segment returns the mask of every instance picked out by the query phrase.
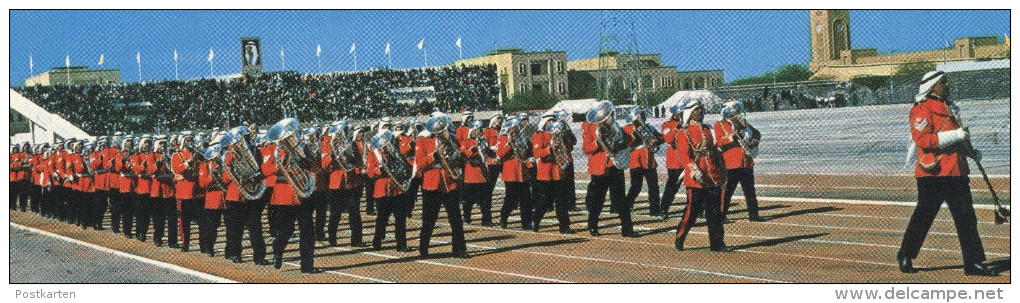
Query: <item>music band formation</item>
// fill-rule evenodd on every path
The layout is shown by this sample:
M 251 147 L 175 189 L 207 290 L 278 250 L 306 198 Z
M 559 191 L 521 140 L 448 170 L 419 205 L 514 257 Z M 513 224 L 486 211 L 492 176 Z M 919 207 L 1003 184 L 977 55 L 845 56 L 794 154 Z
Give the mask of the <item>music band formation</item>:
M 537 232 L 546 213 L 554 211 L 559 233 L 573 234 L 569 212 L 576 209 L 573 149 L 578 145 L 587 157 L 588 184 L 584 201 L 587 212 L 587 232 L 600 237 L 599 223 L 608 193 L 611 213 L 620 216 L 622 237 L 636 237 L 631 214 L 643 185 L 648 185 L 649 215 L 665 221 L 678 191 L 685 187 L 687 200 L 678 224 L 674 246 L 683 251 L 686 237 L 702 212 L 706 218 L 711 251 L 732 251 L 725 243 L 723 223 L 737 184 L 743 189 L 750 221 L 760 221 L 754 182 L 754 160 L 762 134 L 745 120 L 743 104 L 736 100 L 724 104 L 720 120 L 709 126 L 700 100 L 688 100 L 670 108 L 671 117 L 657 129 L 646 122 L 647 110 L 636 108 L 628 113 L 624 127 L 617 122 L 615 106 L 606 100 L 591 106 L 582 124 L 581 143 L 568 126 L 572 115 L 561 111 L 542 115 L 493 116 L 486 126 L 467 111 L 457 127 L 447 114 L 435 111 L 423 122 L 414 120 L 396 123 L 387 118 L 367 126 L 344 120 L 302 129 L 296 118 L 286 118 L 264 130 L 250 123 L 227 130 L 213 129 L 209 134 L 185 132 L 171 136 L 112 134 L 90 142 L 72 139 L 57 143 L 11 147 L 11 209 L 28 210 L 85 228 L 103 230 L 102 221 L 109 207 L 112 231 L 145 242 L 151 225 L 154 245 L 190 251 L 192 223 L 198 223 L 198 250 L 214 257 L 218 226 L 226 224 L 226 244 L 223 257 L 242 264 L 242 238 L 247 230 L 254 264 L 282 266 L 284 250 L 298 227 L 301 272 L 314 273 L 314 242 L 323 240 L 335 247 L 342 214 L 348 215 L 351 247 L 366 247 L 362 232 L 361 201 L 364 195 L 366 214 L 376 216 L 371 247 L 380 250 L 392 217 L 397 251 L 410 252 L 405 227 L 420 194 L 422 207 L 418 254 L 430 256 L 430 243 L 441 210 L 445 211 L 452 236 L 452 256 L 469 258 L 463 224 L 471 224 L 475 205 L 481 212 L 481 225 L 510 228 L 508 220 L 516 209 L 521 219 L 519 228 Z M 911 111 L 912 134 L 917 147 L 917 177 L 920 202 L 911 220 L 898 257 L 903 272 L 915 272 L 910 262 L 917 254 L 942 200 L 948 202 L 960 237 L 967 274 L 996 275 L 980 263 L 985 260 L 969 190 L 966 156 L 981 157 L 969 147 L 968 133 L 957 120 L 948 120 L 939 108 L 955 106 L 945 99 L 946 79 L 942 75 L 931 84 L 921 84 L 922 97 Z M 667 178 L 660 198 L 656 153 L 664 144 Z M 496 180 L 503 180 L 506 194 L 497 218 L 491 216 Z M 263 212 L 267 213 L 272 250 L 267 252 L 263 228 Z M 631 185 L 625 190 L 624 170 L 629 170 Z

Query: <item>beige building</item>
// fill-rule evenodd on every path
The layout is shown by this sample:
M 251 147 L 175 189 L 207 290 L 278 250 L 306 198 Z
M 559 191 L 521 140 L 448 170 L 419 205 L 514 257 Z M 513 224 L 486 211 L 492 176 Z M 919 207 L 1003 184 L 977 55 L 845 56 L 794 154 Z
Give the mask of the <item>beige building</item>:
M 569 91 L 567 73 L 566 51 L 524 52 L 518 49 L 505 49 L 491 52 L 484 56 L 454 61 L 456 66 L 469 65 L 483 65 L 492 64 L 496 65 L 502 88 L 508 98 L 515 94 L 538 90 L 550 93 L 560 99 L 566 98 Z
M 841 81 L 860 76 L 887 76 L 895 73 L 897 67 L 905 63 L 916 62 L 967 61 L 977 60 L 1010 58 L 1009 46 L 999 42 L 996 36 L 956 38 L 954 45 L 950 48 L 887 54 L 879 54 L 877 48 L 853 49 L 851 42 L 850 14 L 848 10 L 811 10 L 810 15 L 812 60 L 809 67 L 814 74 L 812 78 L 830 78 Z
M 636 84 L 639 91 L 652 91 L 662 89 L 683 90 L 702 89 L 724 85 L 724 70 L 683 71 L 678 73 L 676 66 L 662 66 L 660 54 L 644 54 L 638 55 L 614 53 L 595 57 L 569 61 L 567 66 L 572 76 L 589 77 L 596 79 L 605 79 L 607 75 L 602 75 L 603 71 L 608 74 L 610 87 L 621 86 L 629 89 Z M 631 83 L 631 70 L 628 66 L 637 66 L 636 72 L 640 73 L 637 83 Z
M 76 84 L 110 84 L 121 83 L 121 75 L 119 69 L 91 70 L 84 66 L 73 66 L 68 68 L 64 67 L 57 67 L 53 68 L 49 71 L 28 78 L 24 81 L 26 86 L 42 85 L 42 86 Z

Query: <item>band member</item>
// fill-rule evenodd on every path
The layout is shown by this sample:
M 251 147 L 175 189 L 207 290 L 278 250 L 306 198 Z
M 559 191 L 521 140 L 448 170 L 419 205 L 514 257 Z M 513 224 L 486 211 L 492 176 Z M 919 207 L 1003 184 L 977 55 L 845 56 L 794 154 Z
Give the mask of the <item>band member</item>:
M 483 226 L 492 226 L 491 207 L 484 198 L 487 185 L 488 170 L 492 167 L 485 166 L 488 156 L 480 154 L 487 151 L 479 148 L 479 140 L 486 140 L 482 135 L 482 124 L 477 121 L 473 121 L 470 126 L 469 135 L 462 141 L 460 141 L 460 150 L 465 156 L 467 160 L 464 164 L 463 207 L 464 223 L 471 224 L 471 213 L 475 204 L 478 204 L 481 211 L 482 219 Z
M 194 146 L 195 136 L 189 131 L 185 131 L 180 142 L 181 147 L 178 151 L 174 152 L 171 158 L 171 168 L 175 176 L 175 194 L 179 216 L 181 240 L 182 240 L 181 251 L 186 252 L 190 250 L 192 223 L 200 220 L 199 216 L 204 204 L 203 196 L 198 186 L 198 170 L 201 165 L 200 156 Z
M 568 189 L 559 185 L 562 178 L 561 168 L 557 164 L 552 146 L 553 136 L 561 136 L 557 129 L 562 126 L 553 114 L 543 116 L 540 121 L 538 130 L 532 137 L 532 153 L 538 161 L 536 178 L 537 182 L 538 203 L 535 208 L 532 226 L 532 231 L 538 231 L 544 215 L 554 203 L 560 233 L 570 234 L 577 233 L 570 227 L 569 206 L 562 191 Z
M 136 239 L 145 242 L 150 222 L 150 216 L 152 205 L 150 202 L 150 194 L 152 179 L 151 175 L 146 171 L 147 167 L 155 164 L 151 162 L 152 160 L 152 138 L 148 135 L 144 135 L 140 142 L 140 152 L 134 155 L 132 159 L 132 170 L 138 176 L 134 191 L 134 202 L 133 207 L 135 211 L 135 219 Z
M 170 248 L 179 248 L 177 240 L 178 216 L 174 194 L 174 176 L 170 168 L 171 154 L 165 136 L 156 137 L 156 147 L 147 161 L 146 171 L 152 178 L 150 193 L 150 206 L 153 225 L 153 241 L 159 248 L 164 244 L 163 239 L 165 233 Z
M 91 186 L 91 178 L 88 174 L 87 167 L 85 164 L 83 154 L 88 155 L 84 149 L 84 141 L 77 141 L 72 146 L 72 153 L 67 160 L 69 174 L 72 174 L 72 189 L 75 193 L 69 201 L 69 206 L 70 222 L 84 229 L 88 226 L 84 223 L 87 221 L 85 211 L 89 203 L 89 197 L 85 187 Z
M 43 190 L 41 182 L 41 176 L 42 172 L 40 169 L 40 164 L 43 160 L 43 148 L 41 144 L 33 145 L 33 152 L 30 158 L 29 165 L 31 181 L 31 191 L 29 195 L 31 203 L 30 208 L 32 212 L 39 213 L 41 212 L 42 194 Z
M 294 232 L 294 221 L 298 222 L 300 232 L 299 237 L 300 265 L 301 273 L 315 273 L 322 271 L 314 267 L 314 254 L 315 236 L 313 231 L 314 225 L 312 214 L 314 206 L 310 203 L 301 201 L 285 174 L 283 170 L 289 168 L 281 167 L 276 163 L 285 163 L 292 160 L 304 169 L 308 169 L 313 172 L 311 159 L 297 159 L 302 155 L 292 155 L 282 148 L 276 148 L 281 143 L 273 142 L 268 146 L 274 146 L 275 150 L 272 159 L 272 163 L 263 166 L 263 171 L 264 176 L 275 175 L 276 184 L 270 203 L 273 213 L 269 220 L 275 221 L 276 234 L 273 243 L 274 267 L 278 269 L 282 267 L 282 260 L 284 251 Z M 267 137 L 266 140 L 284 140 L 281 138 L 273 138 Z M 290 160 L 286 157 L 296 157 Z
M 704 210 L 707 222 L 711 250 L 725 252 L 732 251 L 724 243 L 723 216 L 722 212 L 724 207 L 720 186 L 726 183 L 725 168 L 722 156 L 714 142 L 711 128 L 701 122 L 704 117 L 702 103 L 696 100 L 686 104 L 683 114 L 683 121 L 686 127 L 679 131 L 677 145 L 680 163 L 685 169 L 684 183 L 689 201 L 678 226 L 674 245 L 677 250 L 683 250 L 685 240 L 690 230 L 694 225 L 700 213 Z
M 591 108 L 588 113 L 586 121 L 582 125 L 583 152 L 588 156 L 588 172 L 591 176 L 586 195 L 586 207 L 588 211 L 588 229 L 591 236 L 599 236 L 598 223 L 604 206 L 607 190 L 611 199 L 610 212 L 619 214 L 621 222 L 621 235 L 625 237 L 635 237 L 631 215 L 632 205 L 629 204 L 624 191 L 624 174 L 622 168 L 617 166 L 607 153 L 607 149 L 611 148 L 615 151 L 625 149 L 624 142 L 610 142 L 609 133 L 599 131 L 600 127 L 608 130 L 623 131 L 616 124 L 614 114 L 615 107 L 607 101 L 602 101 Z M 600 141 L 610 144 L 615 146 L 605 146 Z
M 441 206 L 445 209 L 448 221 L 451 225 L 453 256 L 464 258 L 468 257 L 461 214 L 457 200 L 458 194 L 458 182 L 453 174 L 457 173 L 460 155 L 454 136 L 450 134 L 451 120 L 446 114 L 437 111 L 433 113 L 425 126 L 424 134 L 417 138 L 415 156 L 417 169 L 423 172 L 423 223 L 420 235 L 419 253 L 423 257 L 428 256 L 431 237 L 438 217 L 438 213 Z
M 253 251 L 253 262 L 258 265 L 268 265 L 272 263 L 266 260 L 266 246 L 262 230 L 262 209 L 257 201 L 248 200 L 241 194 L 238 184 L 234 183 L 228 176 L 224 176 L 227 189 L 225 195 L 226 214 L 224 219 L 226 224 L 226 242 L 224 254 L 225 258 L 235 263 L 243 262 L 241 255 L 244 230 L 248 230 L 249 243 Z M 233 144 L 240 144 L 240 140 L 249 140 L 248 129 L 242 126 L 236 129 L 238 131 L 231 130 L 231 134 L 236 136 L 238 141 L 226 146 L 226 150 L 233 150 Z M 226 169 L 231 167 L 239 156 L 231 151 L 223 156 L 224 170 L 223 175 L 227 174 Z M 255 151 L 249 151 L 253 157 L 259 154 Z M 248 141 L 247 146 L 255 146 L 254 142 Z M 254 159 L 259 162 L 262 159 Z
M 966 275 L 995 276 L 999 274 L 982 264 L 986 257 L 977 228 L 977 223 L 969 183 L 969 168 L 966 158 L 972 157 L 979 162 L 980 154 L 970 144 L 968 128 L 962 127 L 956 104 L 947 99 L 950 88 L 948 78 L 942 71 L 934 71 L 924 74 L 909 117 L 911 135 L 917 151 L 915 170 L 918 192 L 918 203 L 910 219 L 897 257 L 900 270 L 905 273 L 916 272 L 911 261 L 918 256 L 928 231 L 943 202 L 947 204 L 954 221 L 960 245 Z
M 661 205 L 659 208 L 662 220 L 668 219 L 669 211 L 676 194 L 682 185 L 682 180 L 683 168 L 680 163 L 676 145 L 677 135 L 683 126 L 680 120 L 682 115 L 685 100 L 680 103 L 675 104 L 669 108 L 670 115 L 670 119 L 662 124 L 661 131 L 664 141 L 667 145 L 665 156 L 665 165 L 667 169 L 667 179 L 661 200 Z
M 342 213 L 347 213 L 351 237 L 350 242 L 353 247 L 364 247 L 363 239 L 362 222 L 359 207 L 358 209 L 361 189 L 360 166 L 360 152 L 357 145 L 352 142 L 343 142 L 351 139 L 344 138 L 344 134 L 348 134 L 350 130 L 345 122 L 337 122 L 332 125 L 329 134 L 322 139 L 328 143 L 322 146 L 321 159 L 321 169 L 328 172 L 328 183 L 329 206 L 330 210 L 327 231 L 327 239 L 331 247 L 337 247 L 337 233 Z M 341 144 L 352 150 L 345 154 L 340 151 L 334 151 L 334 148 L 340 148 Z M 346 170 L 337 161 L 344 161 L 350 165 L 350 171 Z M 335 159 L 335 154 L 339 154 L 339 158 Z
M 661 134 L 649 132 L 645 133 L 638 129 L 646 127 L 651 130 L 651 126 L 647 125 L 647 111 L 641 108 L 633 108 L 628 117 L 629 124 L 623 128 L 628 145 L 631 149 L 629 166 L 631 181 L 627 194 L 628 204 L 633 205 L 641 190 L 643 179 L 648 185 L 649 215 L 655 217 L 661 216 L 659 194 L 658 178 L 656 170 L 658 166 L 653 155 L 662 141 Z M 644 138 L 649 135 L 654 138 Z
M 265 140 L 265 130 L 258 130 L 254 127 L 249 129 L 251 132 L 252 142 L 255 142 L 258 150 L 255 154 L 261 158 L 261 170 L 264 172 L 269 169 L 269 166 L 275 166 L 273 154 L 276 148 L 276 145 Z M 265 174 L 266 190 L 257 202 L 256 211 L 260 221 L 262 220 L 262 214 L 264 209 L 268 218 L 272 218 L 274 209 L 268 207 L 275 190 L 276 180 L 276 174 Z M 271 236 L 277 234 L 275 222 L 269 219 L 269 233 Z
M 532 218 L 531 203 L 532 198 L 528 185 L 526 166 L 531 150 L 529 141 L 520 135 L 521 121 L 519 117 L 512 117 L 505 123 L 497 143 L 497 157 L 502 161 L 502 179 L 505 185 L 505 199 L 500 211 L 500 228 L 507 228 L 507 220 L 514 209 L 519 206 L 522 228 L 526 230 L 530 228 Z M 517 150 L 512 146 L 511 141 L 518 146 Z M 526 154 L 520 156 L 517 154 Z
M 81 207 L 84 203 L 83 195 L 80 187 L 82 179 L 76 169 L 76 163 L 81 163 L 82 159 L 81 157 L 82 147 L 80 141 L 75 140 L 67 144 L 64 148 L 68 153 L 64 160 L 65 166 L 66 181 L 68 193 L 65 210 L 66 214 L 67 222 L 76 225 L 80 225 L 81 213 Z
M 330 170 L 322 169 L 318 166 L 315 178 L 320 182 L 316 182 L 314 192 L 306 199 L 313 203 L 314 219 L 314 228 L 316 241 L 326 241 L 326 227 L 327 211 L 329 207 L 328 197 L 329 197 L 328 189 L 329 185 L 327 181 L 329 178 Z M 305 130 L 304 139 L 306 149 L 306 153 L 309 157 L 313 157 L 317 164 L 321 164 L 321 160 L 322 152 L 328 144 L 328 139 L 320 133 L 320 128 L 316 126 L 312 126 Z
M 462 142 L 470 137 L 470 128 L 471 124 L 476 120 L 472 111 L 466 111 L 462 113 L 462 121 L 461 125 L 457 127 L 455 134 L 458 142 Z
M 120 176 L 120 170 L 119 172 L 116 165 L 118 155 L 120 151 L 118 147 L 122 140 L 123 136 L 121 132 L 116 132 L 113 137 L 103 143 L 103 166 L 106 171 L 108 188 L 107 195 L 111 217 L 111 230 L 115 233 L 120 233 L 121 208 L 118 200 L 120 196 L 119 192 Z
M 400 155 L 405 159 L 414 167 L 415 159 L 414 155 L 415 149 L 415 139 L 419 132 L 422 126 L 417 122 L 409 123 L 397 125 L 399 148 Z M 405 217 L 410 218 L 417 200 L 422 181 L 422 177 L 420 171 L 415 170 L 412 175 L 411 183 L 408 190 L 403 195 L 404 205 L 403 209 Z
M 365 185 L 361 187 L 362 191 L 359 195 L 359 201 L 363 192 L 366 202 L 366 215 L 376 215 L 373 188 L 371 185 L 376 182 L 368 176 L 366 171 L 362 170 L 360 173 L 361 183 Z M 361 163 L 366 163 L 367 159 L 368 145 L 368 140 L 372 137 L 372 133 L 370 127 L 362 127 L 354 130 L 353 134 L 354 138 L 362 157 Z
M 18 202 L 21 183 L 21 179 L 24 178 L 24 172 L 21 170 L 24 163 L 24 155 L 19 145 L 13 145 L 10 149 L 10 172 L 9 195 L 9 202 L 10 210 L 16 210 L 18 207 Z
M 225 210 L 225 205 L 224 194 L 226 179 L 218 160 L 216 160 L 220 155 L 220 148 L 218 144 L 214 144 L 204 149 L 204 157 L 205 161 L 199 163 L 199 168 L 198 187 L 204 191 L 204 206 L 200 220 L 199 244 L 201 252 L 213 257 L 215 253 L 214 245 L 216 241 L 218 232 Z
M 567 167 L 563 172 L 562 178 L 558 186 L 564 188 L 561 191 L 564 201 L 566 201 L 570 211 L 578 211 L 577 203 L 574 165 L 573 150 L 578 140 L 569 125 L 571 114 L 561 109 L 555 114 L 558 121 L 561 125 L 560 133 L 566 149 L 567 159 L 568 163 Z
M 35 168 L 38 172 L 39 184 L 41 190 L 39 204 L 40 212 L 44 217 L 51 218 L 52 214 L 53 189 L 55 172 L 53 168 L 53 149 L 47 144 L 43 144 L 42 148 L 43 152 Z
M 497 114 L 490 119 L 489 126 L 483 130 L 482 138 L 487 141 L 489 148 L 486 152 L 488 153 L 486 158 L 488 167 L 488 176 L 486 176 L 486 186 L 482 195 L 483 203 L 492 206 L 493 194 L 496 184 L 502 170 L 502 164 L 496 155 L 498 141 L 500 128 L 503 123 L 503 117 Z
M 372 140 L 372 149 L 366 163 L 367 174 L 376 181 L 372 186 L 374 195 L 378 202 L 379 212 L 376 218 L 375 230 L 372 244 L 373 250 L 381 250 L 382 242 L 385 237 L 389 218 L 392 214 L 395 220 L 395 228 L 394 235 L 397 243 L 396 247 L 397 251 L 404 252 L 412 251 L 407 247 L 406 234 L 406 218 L 402 209 L 406 204 L 401 200 L 403 192 L 394 178 L 384 171 L 382 164 L 391 161 L 406 161 L 401 157 L 390 158 L 391 155 L 399 155 L 395 136 L 388 130 L 383 129 Z
M 88 172 L 92 177 L 91 193 L 89 193 L 88 207 L 85 211 L 88 217 L 86 226 L 90 226 L 95 230 L 103 230 L 102 225 L 102 220 L 105 213 L 107 183 L 105 171 L 103 171 L 102 148 L 90 144 L 86 146 L 88 162 L 82 164 L 88 165 Z
M 731 204 L 731 199 L 738 183 L 742 189 L 747 205 L 749 221 L 758 222 L 764 221 L 759 216 L 758 202 L 756 196 L 754 182 L 754 173 L 753 152 L 749 150 L 756 148 L 760 140 L 760 132 L 744 120 L 744 105 L 738 101 L 731 101 L 724 104 L 721 114 L 723 119 L 713 125 L 716 143 L 722 152 L 727 172 L 723 215 L 726 215 Z M 747 144 L 746 149 L 742 144 Z
M 131 193 L 136 181 L 137 177 L 131 167 L 131 159 L 135 149 L 133 137 L 129 135 L 124 138 L 120 149 L 115 158 L 115 169 L 119 174 L 118 192 L 115 201 L 116 211 L 112 212 L 111 221 L 120 223 L 113 223 L 113 231 L 118 233 L 118 226 L 125 237 L 129 238 L 133 237 L 132 229 L 134 218 L 134 212 L 131 200 Z
M 56 204 L 57 214 L 58 219 L 67 223 L 70 219 L 69 206 L 72 202 L 74 193 L 72 189 L 74 178 L 70 168 L 70 161 L 72 158 L 72 146 L 75 141 L 73 138 L 65 141 L 59 146 L 57 160 L 55 163 L 58 173 L 58 178 L 60 186 L 57 187 L 59 190 L 58 200 Z

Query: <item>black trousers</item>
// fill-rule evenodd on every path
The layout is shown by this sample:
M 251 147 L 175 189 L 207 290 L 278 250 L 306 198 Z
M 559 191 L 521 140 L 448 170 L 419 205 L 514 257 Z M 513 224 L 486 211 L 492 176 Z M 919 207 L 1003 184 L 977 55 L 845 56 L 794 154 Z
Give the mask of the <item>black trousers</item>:
M 459 190 L 447 192 L 423 190 L 423 204 L 422 225 L 420 235 L 419 251 L 421 255 L 428 255 L 431 237 L 437 221 L 439 210 L 441 206 L 445 209 L 448 221 L 451 227 L 453 252 L 467 252 L 466 243 L 463 228 L 463 223 L 461 219 L 459 206 L 456 198 L 458 195 Z
M 226 236 L 225 257 L 235 256 L 240 257 L 242 249 L 242 242 L 244 230 L 248 229 L 249 239 L 249 243 L 253 250 L 253 260 L 264 260 L 266 256 L 266 246 L 262 232 L 261 207 L 256 201 L 247 201 L 241 202 L 227 201 L 224 219 L 226 226 Z
M 134 208 L 133 197 L 134 193 L 128 192 L 118 192 L 117 203 L 119 211 L 120 231 L 126 236 L 130 237 L 133 235 L 132 230 L 134 219 Z M 115 215 L 114 221 L 117 221 L 117 215 Z M 116 226 L 114 228 L 116 231 Z
M 740 185 L 747 203 L 748 216 L 752 219 L 759 217 L 759 208 L 755 190 L 754 179 L 754 172 L 753 167 L 748 167 L 744 168 L 732 169 L 727 170 L 728 179 L 726 184 L 724 204 L 725 206 L 723 214 L 724 218 L 728 214 L 728 210 L 731 204 L 731 199 L 738 184 Z
M 15 210 L 17 209 L 18 189 L 19 185 L 18 182 L 14 181 L 10 181 L 9 184 L 9 209 L 11 210 Z
M 532 198 L 530 192 L 529 187 L 527 182 L 505 182 L 505 198 L 500 213 L 500 218 L 501 222 L 505 222 L 509 217 L 514 209 L 519 207 L 522 226 L 526 228 L 529 226 L 532 220 L 532 211 L 531 202 Z
M 175 198 L 170 197 L 165 198 L 152 198 L 151 216 L 153 228 L 153 242 L 158 244 L 167 243 L 177 243 L 178 237 L 178 215 Z M 167 237 L 167 241 L 163 242 L 164 235 Z
M 18 181 L 16 186 L 17 193 L 20 211 L 25 212 L 28 210 L 28 204 L 29 196 L 31 185 L 28 181 Z
M 411 183 L 408 190 L 403 194 L 405 201 L 405 207 L 403 209 L 407 218 L 411 218 L 415 205 L 417 202 L 419 193 L 421 188 L 422 178 L 412 178 Z
M 943 202 L 946 203 L 952 216 L 961 248 L 962 257 L 965 264 L 971 264 L 983 262 L 986 258 L 982 243 L 977 228 L 977 222 L 970 190 L 968 177 L 929 177 L 917 178 L 918 198 L 918 203 L 910 219 L 899 251 L 897 256 L 913 259 L 917 257 L 928 232 Z
M 30 209 L 32 212 L 39 213 L 41 209 L 41 203 L 43 187 L 33 184 L 31 186 L 31 193 L 29 194 L 29 198 L 31 202 Z
M 366 202 L 366 212 L 370 214 L 375 213 L 375 206 L 374 189 L 375 179 L 371 178 L 366 175 L 362 175 L 363 180 L 362 184 L 366 184 L 368 186 L 363 186 L 365 200 Z
M 150 226 L 150 217 L 153 205 L 148 193 L 136 194 L 134 196 L 135 225 L 136 238 L 143 241 L 145 240 Z
M 351 237 L 350 241 L 352 245 L 361 244 L 363 239 L 362 219 L 360 213 L 360 195 L 363 191 L 361 187 L 357 187 L 350 189 L 333 189 L 329 190 L 329 209 L 330 207 L 327 237 L 330 244 L 335 244 L 339 225 L 342 214 L 347 213 Z
M 204 253 L 213 253 L 215 244 L 218 234 L 218 229 L 221 225 L 221 224 L 225 210 L 221 209 L 202 209 L 199 227 L 200 228 L 199 237 L 199 243 L 200 251 Z
M 664 214 L 668 213 L 677 193 L 682 185 L 683 169 L 667 169 L 667 178 L 661 200 L 661 205 L 659 209 Z
M 300 268 L 303 270 L 310 270 L 314 268 L 314 249 L 315 243 L 313 228 L 313 216 L 312 218 L 313 206 L 309 203 L 302 203 L 297 206 L 281 206 L 271 205 L 270 208 L 274 209 L 271 219 L 277 222 L 275 225 L 277 229 L 273 245 L 273 250 L 275 258 L 282 258 L 285 249 L 294 232 L 295 219 L 298 222 L 300 232 L 299 234 Z
M 573 162 L 570 162 L 563 175 L 563 178 L 558 182 L 558 186 L 562 188 L 560 192 L 568 207 L 568 211 L 578 211 L 576 193 L 576 188 L 574 166 Z
M 482 202 L 490 206 L 490 210 L 493 203 L 494 195 L 493 195 L 495 187 L 501 173 L 502 169 L 502 164 L 498 165 L 490 165 L 488 169 L 489 173 L 487 177 L 484 190 L 482 194 Z
M 314 217 L 314 234 L 317 240 L 326 240 L 326 234 L 325 227 L 326 229 L 327 209 L 329 208 L 329 204 L 327 200 L 327 190 L 319 190 L 317 189 L 305 200 L 313 205 Z
M 276 230 L 275 221 L 271 219 L 274 215 L 275 209 L 276 208 L 268 207 L 270 203 L 273 192 L 273 187 L 267 187 L 265 191 L 261 197 L 255 202 L 259 205 L 261 205 L 261 209 L 265 209 L 269 227 L 269 235 L 275 237 L 277 232 Z
M 396 246 L 398 250 L 407 249 L 406 228 L 406 218 L 403 210 L 406 206 L 401 195 L 394 197 L 386 197 L 376 198 L 378 210 L 378 215 L 376 219 L 375 231 L 372 243 L 375 250 L 381 249 L 383 240 L 385 239 L 388 222 L 391 214 L 394 218 L 395 229 L 394 234 L 396 241 Z
M 192 223 L 199 223 L 199 232 L 201 232 L 201 226 L 200 219 L 204 204 L 203 198 L 194 198 L 196 199 L 179 200 L 178 205 L 182 243 L 183 247 L 190 247 L 190 243 L 192 231 Z
M 677 232 L 676 236 L 682 245 L 690 230 L 695 224 L 700 213 L 704 211 L 707 222 L 711 249 L 719 249 L 725 246 L 724 239 L 722 194 L 719 186 L 705 188 L 688 188 L 687 193 L 690 201 L 683 212 L 683 216 L 677 227 Z
M 42 188 L 39 201 L 40 211 L 41 215 L 48 218 L 52 216 L 52 207 L 54 196 L 54 190 L 52 186 L 47 186 Z
M 91 222 L 92 226 L 96 229 L 102 229 L 102 222 L 106 212 L 107 208 L 109 194 L 107 190 L 97 190 L 92 194 L 91 213 Z
M 639 196 L 642 186 L 642 181 L 646 181 L 648 187 L 649 209 L 650 215 L 660 215 L 660 211 L 659 188 L 656 169 L 652 168 L 648 169 L 638 168 L 630 169 L 630 174 L 631 180 L 630 187 L 627 193 L 627 199 L 632 206 L 635 202 L 636 198 Z
M 555 212 L 560 231 L 565 230 L 570 228 L 569 205 L 562 192 L 566 190 L 560 181 L 538 181 L 537 195 L 533 221 L 536 226 L 541 224 L 542 220 L 555 202 Z
M 589 213 L 587 225 L 589 229 L 598 229 L 599 219 L 605 204 L 607 190 L 611 201 L 610 212 L 619 214 L 623 233 L 633 233 L 633 224 L 631 218 L 632 203 L 626 198 L 624 190 L 624 174 L 622 170 L 614 167 L 607 167 L 604 175 L 591 176 L 591 181 L 588 186 L 586 198 L 586 207 Z
M 481 211 L 482 222 L 487 224 L 492 222 L 491 213 L 491 195 L 487 200 L 485 194 L 488 189 L 488 183 L 463 183 L 463 214 L 464 222 L 469 223 L 471 222 L 471 215 L 474 205 L 477 203 Z

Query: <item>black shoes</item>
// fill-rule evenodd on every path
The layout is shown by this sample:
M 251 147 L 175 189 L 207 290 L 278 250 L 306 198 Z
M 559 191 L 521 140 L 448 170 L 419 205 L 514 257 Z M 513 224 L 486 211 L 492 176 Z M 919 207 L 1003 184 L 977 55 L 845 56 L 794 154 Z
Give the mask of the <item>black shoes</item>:
M 106 229 L 101 226 L 103 225 L 94 225 L 93 228 L 94 230 L 101 231 L 102 231 Z
M 189 246 L 191 246 L 186 244 L 180 247 L 180 250 L 183 252 L 188 252 L 190 250 Z
M 755 216 L 751 216 L 749 217 L 749 221 L 754 222 L 764 222 L 766 221 L 762 218 L 756 215 Z
M 980 263 L 975 263 L 973 264 L 968 264 L 964 266 L 965 275 L 989 276 L 998 276 L 998 273 L 994 271 Z
M 573 234 L 577 232 L 577 231 L 571 228 L 567 227 L 568 228 L 560 228 L 560 233 L 565 234 Z
M 163 242 L 160 240 L 154 240 L 154 244 L 158 247 L 162 247 L 163 246 Z
M 414 251 L 405 245 L 398 245 L 396 249 L 399 252 L 409 252 Z
M 360 241 L 355 241 L 357 242 L 352 242 L 351 245 L 353 247 L 367 247 L 367 243 L 366 245 L 365 243 Z
M 534 232 L 538 232 L 540 227 L 540 224 L 536 223 L 531 223 L 529 227 L 530 227 L 529 229 Z
M 375 216 L 376 214 L 375 210 L 373 209 L 367 209 L 366 212 L 367 215 L 370 215 Z
M 257 259 L 253 261 L 256 265 L 259 265 L 264 266 L 272 264 L 273 263 L 269 261 L 264 259 Z
M 179 249 L 180 247 L 180 245 L 175 241 L 171 241 L 168 247 L 174 249 Z
M 452 256 L 456 258 L 465 259 L 470 258 L 469 254 L 465 251 L 454 251 L 452 255 Z
M 274 257 L 274 268 L 278 269 L 282 268 L 282 263 L 283 263 L 281 254 Z
M 906 257 L 900 257 L 898 258 L 898 262 L 899 270 L 903 273 L 915 273 L 918 271 L 913 267 L 911 259 Z
M 501 219 L 499 224 L 501 228 L 506 229 L 507 227 L 507 223 L 506 219 Z
M 625 230 L 621 232 L 621 236 L 629 238 L 636 238 L 639 236 L 632 230 Z
M 209 249 L 207 252 L 208 256 L 211 257 L 215 257 L 216 251 L 213 249 Z
M 492 227 L 497 225 L 490 221 L 483 221 L 482 226 L 488 227 Z
M 683 239 L 679 238 L 676 238 L 674 242 L 675 249 L 676 249 L 679 251 L 683 251 L 684 246 L 684 242 Z
M 598 229 L 596 228 L 589 228 L 589 234 L 594 237 L 597 237 L 601 235 Z
M 725 245 L 722 246 L 710 248 L 711 251 L 716 252 L 730 252 L 734 251 L 734 249 Z
M 241 257 L 239 256 L 229 256 L 231 257 L 226 258 L 234 263 L 242 263 L 243 261 Z
M 314 274 L 323 272 L 323 270 L 319 268 L 302 268 L 301 271 L 301 273 L 306 274 Z
M 338 245 L 335 239 L 332 239 L 328 241 L 329 245 L 329 247 L 337 247 Z

